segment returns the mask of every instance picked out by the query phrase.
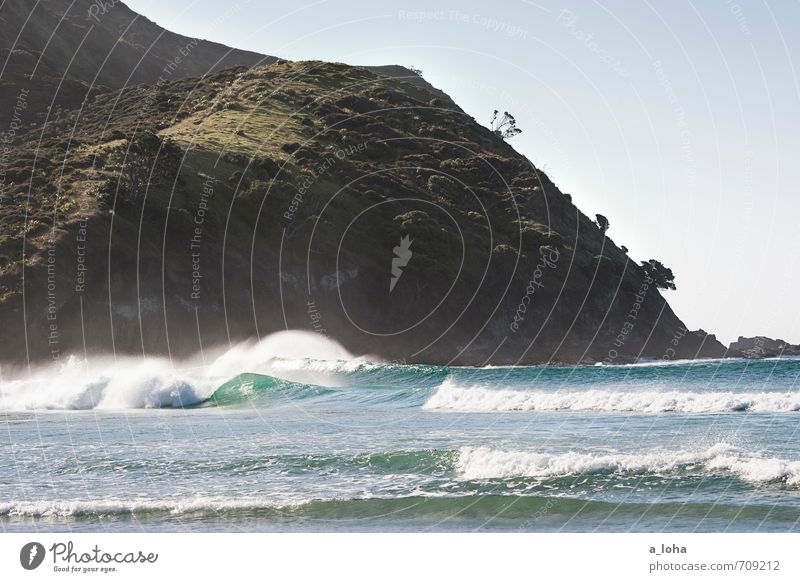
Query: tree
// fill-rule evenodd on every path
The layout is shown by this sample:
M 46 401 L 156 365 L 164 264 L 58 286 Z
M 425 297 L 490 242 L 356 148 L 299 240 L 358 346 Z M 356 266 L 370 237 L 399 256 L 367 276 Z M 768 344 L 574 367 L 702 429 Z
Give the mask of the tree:
M 416 75 L 422 77 L 423 73 L 424 72 L 420 69 L 414 66 L 409 66 L 408 69 Z
M 676 286 L 674 281 L 675 277 L 673 271 L 664 265 L 659 261 L 655 259 L 651 259 L 648 261 L 643 261 L 641 265 L 647 276 L 652 279 L 657 288 L 676 290 Z
M 596 223 L 598 227 L 604 232 L 608 230 L 610 226 L 609 220 L 604 216 L 600 214 L 596 214 Z
M 163 138 L 147 130 L 131 138 L 128 148 L 120 148 L 123 156 L 122 163 L 120 195 L 123 201 L 133 205 L 137 204 L 149 186 L 159 185 L 170 180 L 174 180 L 179 170 L 183 152 L 171 138 Z
M 620 247 L 620 248 L 623 253 L 628 254 L 629 251 L 628 248 L 624 245 Z
M 490 128 L 491 128 L 492 132 L 504 139 L 509 139 L 521 133 L 523 131 L 516 127 L 516 121 L 513 115 L 507 112 L 504 112 L 502 117 L 498 118 L 499 114 L 499 110 L 494 110 Z

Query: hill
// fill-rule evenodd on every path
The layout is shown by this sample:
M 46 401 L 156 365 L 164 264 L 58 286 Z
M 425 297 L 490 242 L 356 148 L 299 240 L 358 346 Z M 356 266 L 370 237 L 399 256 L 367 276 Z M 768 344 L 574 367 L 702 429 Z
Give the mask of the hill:
M 24 112 L 44 85 L 24 74 L 2 78 L 14 95 L 9 112 L 20 117 L 4 155 L 0 250 L 0 348 L 6 361 L 42 360 L 84 350 L 181 356 L 284 329 L 311 329 L 342 342 L 349 350 L 399 361 L 471 364 L 560 361 L 621 363 L 638 357 L 675 358 L 722 355 L 725 350 L 713 336 L 686 330 L 650 277 L 532 163 L 407 68 L 377 70 L 325 62 L 291 62 L 254 55 L 263 63 L 217 70 L 207 61 L 232 50 L 211 43 L 201 65 L 187 59 L 185 72 L 202 76 L 151 80 L 172 49 L 166 47 L 137 85 L 119 81 L 119 71 L 139 70 L 131 64 L 150 37 L 141 37 L 104 78 L 108 86 L 89 90 L 84 76 L 72 80 L 88 89 L 77 103 L 65 97 L 42 118 Z M 58 41 L 71 48 L 82 28 L 59 25 Z M 57 58 L 46 65 L 58 74 Z

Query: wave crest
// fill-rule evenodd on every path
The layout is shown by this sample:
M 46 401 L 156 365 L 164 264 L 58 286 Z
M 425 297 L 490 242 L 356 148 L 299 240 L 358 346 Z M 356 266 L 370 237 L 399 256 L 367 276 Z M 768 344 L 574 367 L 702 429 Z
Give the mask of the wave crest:
M 664 474 L 695 469 L 701 474 L 730 473 L 746 481 L 755 483 L 782 482 L 790 486 L 800 486 L 800 461 L 791 461 L 775 458 L 767 458 L 741 452 L 726 443 L 719 443 L 702 452 L 662 452 L 646 454 L 596 454 L 569 452 L 558 454 L 550 454 L 522 451 L 506 451 L 482 447 L 464 447 L 460 449 L 456 467 L 459 477 L 465 480 L 500 479 L 515 477 L 550 478 L 603 473 L 624 474 Z
M 713 413 L 746 411 L 755 412 L 800 412 L 800 392 L 704 392 L 658 391 L 623 391 L 594 389 L 578 391 L 554 391 L 503 389 L 494 389 L 483 386 L 460 387 L 448 377 L 423 406 L 427 409 L 466 412 L 545 411 L 579 411 L 661 413 L 667 412 L 688 413 Z
M 313 368 L 313 363 L 332 359 L 340 366 L 352 359 L 351 355 L 334 341 L 310 332 L 288 331 L 273 334 L 256 343 L 244 343 L 230 348 L 219 356 L 209 365 L 193 360 L 174 363 L 164 358 L 150 357 L 146 358 L 95 356 L 89 362 L 72 356 L 60 366 L 48 365 L 33 369 L 25 378 L 0 380 L 0 410 L 62 410 L 172 408 L 192 407 L 207 402 L 213 396 L 216 403 L 230 403 L 261 395 L 271 388 L 301 388 L 310 383 L 319 384 L 325 381 Z M 273 364 L 286 358 L 297 358 L 301 353 L 310 356 L 294 370 L 272 371 Z M 310 378 L 320 378 L 320 382 L 309 382 Z

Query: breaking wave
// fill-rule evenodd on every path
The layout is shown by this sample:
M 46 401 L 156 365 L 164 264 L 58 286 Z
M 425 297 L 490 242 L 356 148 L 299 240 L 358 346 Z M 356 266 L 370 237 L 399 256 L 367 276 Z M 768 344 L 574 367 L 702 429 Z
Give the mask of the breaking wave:
M 195 360 L 173 363 L 163 358 L 125 358 L 93 357 L 90 362 L 72 357 L 58 367 L 51 365 L 32 370 L 28 377 L 0 381 L 0 410 L 63 410 L 169 408 L 184 408 L 207 404 L 231 404 L 262 396 L 270 391 L 279 390 L 305 395 L 326 393 L 325 389 L 308 380 L 320 379 L 319 372 L 308 365 L 289 366 L 274 366 L 278 362 L 304 354 L 323 361 L 328 359 L 341 365 L 353 357 L 337 343 L 313 333 L 293 331 L 273 334 L 256 343 L 245 343 L 231 348 L 220 355 L 209 366 Z M 331 384 L 335 384 L 335 379 L 328 375 Z
M 425 409 L 466 412 L 545 411 L 586 411 L 609 412 L 662 413 L 668 412 L 687 413 L 759 412 L 776 413 L 800 411 L 800 392 L 735 392 L 647 391 L 596 389 L 573 391 L 556 391 L 505 389 L 494 389 L 483 386 L 472 386 L 462 387 L 448 377 L 425 404 Z
M 335 393 L 355 406 L 397 402 L 399 406 L 422 406 L 426 409 L 463 412 L 576 411 L 655 413 L 800 412 L 800 391 L 796 390 L 800 361 L 785 362 L 777 369 L 774 363 L 733 362 L 721 373 L 717 364 L 659 365 L 640 364 L 638 368 L 612 367 L 501 367 L 475 368 L 373 361 L 365 357 L 355 357 L 335 342 L 311 332 L 290 331 L 273 334 L 258 342 L 245 342 L 209 357 L 175 361 L 152 357 L 142 358 L 93 355 L 87 361 L 72 357 L 60 365 L 41 366 L 14 377 L 5 367 L 0 372 L 0 410 L 63 410 L 173 408 L 234 404 L 278 393 L 293 398 Z M 689 366 L 692 371 L 690 379 L 685 378 Z M 772 391 L 759 391 L 768 384 Z
M 520 530 L 520 519 L 532 530 L 542 526 L 532 516 L 542 521 L 553 519 L 559 526 L 578 513 L 585 518 L 595 517 L 587 522 L 590 530 L 601 520 L 623 517 L 633 521 L 644 513 L 661 516 L 670 521 L 682 516 L 714 525 L 710 518 L 717 517 L 730 521 L 739 520 L 758 523 L 768 515 L 792 525 L 800 516 L 796 508 L 788 506 L 775 511 L 774 505 L 756 506 L 745 508 L 717 503 L 613 503 L 566 497 L 526 496 L 492 494 L 451 497 L 407 496 L 395 498 L 353 498 L 312 500 L 298 503 L 288 503 L 260 498 L 232 500 L 199 497 L 183 500 L 139 500 L 6 502 L 0 504 L 0 519 L 33 519 L 55 521 L 94 520 L 101 516 L 111 518 L 140 517 L 227 519 L 248 516 L 276 522 L 303 519 L 312 531 L 327 531 L 323 520 L 348 520 L 358 532 L 365 527 L 364 519 L 375 519 L 384 524 L 390 518 L 394 522 L 409 520 L 417 526 L 411 531 L 419 531 L 418 520 L 433 520 L 444 524 L 462 520 L 476 520 L 476 525 L 505 520 L 516 520 L 514 530 Z M 586 521 L 577 520 L 572 527 L 578 527 Z M 603 521 L 606 530 L 609 523 Z
M 548 478 L 595 474 L 663 474 L 693 471 L 704 476 L 729 474 L 751 483 L 782 482 L 789 486 L 800 486 L 800 461 L 791 461 L 775 458 L 768 458 L 741 452 L 727 443 L 719 443 L 704 451 L 696 452 L 664 452 L 641 454 L 612 453 L 608 454 L 593 454 L 572 452 L 550 454 L 522 451 L 506 451 L 482 447 L 465 447 L 460 450 L 456 465 L 459 476 L 464 480 L 497 479 L 517 477 Z
M 800 462 L 744 452 L 726 443 L 718 443 L 704 450 L 694 452 L 666 451 L 647 453 L 584 453 L 574 452 L 552 453 L 467 446 L 455 451 L 401 451 L 342 457 L 337 456 L 314 458 L 307 469 L 348 469 L 362 476 L 366 468 L 383 476 L 409 472 L 439 476 L 448 483 L 446 495 L 434 486 L 400 486 L 382 492 L 366 490 L 359 494 L 347 490 L 317 498 L 314 493 L 286 490 L 273 492 L 268 495 L 217 496 L 200 493 L 184 497 L 149 498 L 143 497 L 84 499 L 8 499 L 0 502 L 0 519 L 32 517 L 45 519 L 94 518 L 101 516 L 169 516 L 192 515 L 211 517 L 257 515 L 276 519 L 308 516 L 316 519 L 358 517 L 400 517 L 399 512 L 408 512 L 408 517 L 439 514 L 448 519 L 464 510 L 483 516 L 501 512 L 508 517 L 503 506 L 510 502 L 532 509 L 532 505 L 543 505 L 547 498 L 539 495 L 557 496 L 560 510 L 569 516 L 595 502 L 583 496 L 595 490 L 591 482 L 586 486 L 558 483 L 562 478 L 607 475 L 615 477 L 647 476 L 713 478 L 732 478 L 758 486 L 769 485 L 800 489 Z M 544 489 L 520 489 L 509 486 L 509 479 L 536 479 Z M 601 503 L 615 510 L 628 504 L 635 518 L 653 504 Z M 671 512 L 687 503 L 665 504 L 665 516 Z M 787 508 L 796 519 L 800 517 L 796 508 Z M 531 515 L 518 506 L 521 518 Z M 545 509 L 556 509 L 549 501 Z M 733 516 L 742 508 L 734 508 Z

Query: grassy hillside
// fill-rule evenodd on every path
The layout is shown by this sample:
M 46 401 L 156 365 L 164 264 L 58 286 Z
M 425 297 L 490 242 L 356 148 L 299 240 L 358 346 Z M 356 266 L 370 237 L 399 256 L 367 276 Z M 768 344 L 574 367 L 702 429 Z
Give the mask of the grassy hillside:
M 509 145 L 424 84 L 390 78 L 368 69 L 331 63 L 278 61 L 254 68 L 235 68 L 204 76 L 92 94 L 82 106 L 61 109 L 45 124 L 18 131 L 9 156 L 2 205 L 0 299 L 4 326 L 0 342 L 5 354 L 43 358 L 86 348 L 130 352 L 182 354 L 287 328 L 313 329 L 342 341 L 351 350 L 406 361 L 446 362 L 625 361 L 635 356 L 680 357 L 721 354 L 722 346 L 703 333 L 688 333 L 643 272 L 541 172 Z M 412 254 L 391 292 L 392 259 L 402 237 L 410 237 Z M 27 334 L 27 351 L 19 342 Z

